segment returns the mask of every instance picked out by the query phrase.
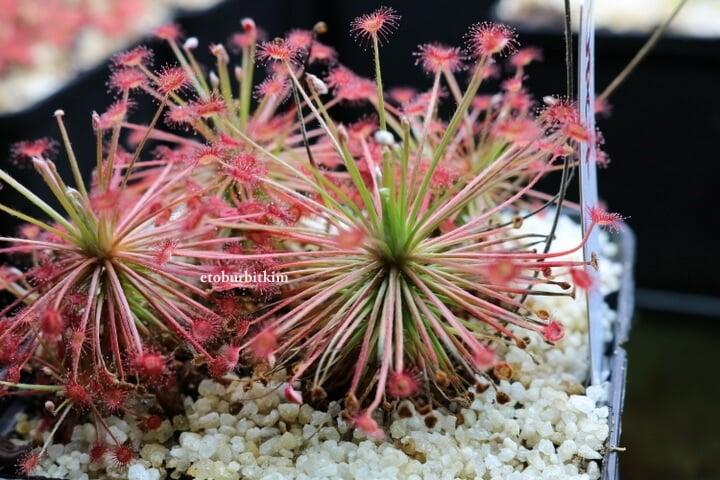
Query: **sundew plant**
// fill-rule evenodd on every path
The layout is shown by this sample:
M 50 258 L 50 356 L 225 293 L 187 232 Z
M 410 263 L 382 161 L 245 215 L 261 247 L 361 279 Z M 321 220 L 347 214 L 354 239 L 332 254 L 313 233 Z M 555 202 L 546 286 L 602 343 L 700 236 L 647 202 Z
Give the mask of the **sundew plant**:
M 251 347 L 258 338 L 274 340 L 266 355 L 294 372 L 285 393 L 290 400 L 303 398 L 292 386 L 301 380 L 312 401 L 322 401 L 341 384 L 347 412 L 361 429 L 372 436 L 382 435 L 372 413 L 388 400 L 424 395 L 441 402 L 466 393 L 469 386 L 484 377 L 508 375 L 508 368 L 494 353 L 499 343 L 512 342 L 523 348 L 526 342 L 513 327 L 540 333 L 548 343 L 563 338 L 563 326 L 544 312 L 530 311 L 521 300 L 527 295 L 574 295 L 571 285 L 552 279 L 560 272 L 584 269 L 588 264 L 559 259 L 573 251 L 537 253 L 547 236 L 513 233 L 524 220 L 517 206 L 534 195 L 533 186 L 574 151 L 573 144 L 590 137 L 569 102 L 555 101 L 536 117 L 530 113 L 531 100 L 522 87 L 523 69 L 536 54 L 525 49 L 511 58 L 516 74 L 504 83 L 505 91 L 489 103 L 476 95 L 482 82 L 492 72 L 495 57 L 514 47 L 514 33 L 504 25 L 478 24 L 469 31 L 467 56 L 455 48 L 432 44 L 420 46 L 418 61 L 434 79 L 431 90 L 399 108 L 385 105 L 379 57 L 381 37 L 388 35 L 400 17 L 390 9 L 381 9 L 352 23 L 357 36 L 371 43 L 376 71 L 374 96 L 370 97 L 378 117 L 345 127 L 336 123 L 328 113 L 327 84 L 297 68 L 294 51 L 284 39 L 259 47 L 277 71 L 283 68 L 324 137 L 307 148 L 307 164 L 294 173 L 306 186 L 298 192 L 270 179 L 260 180 L 266 189 L 293 197 L 307 214 L 294 226 L 247 221 L 223 226 L 240 231 L 262 231 L 276 240 L 274 251 L 244 256 L 261 260 L 281 258 L 283 272 L 290 276 L 284 298 L 262 309 L 252 322 L 263 329 L 244 346 Z M 448 123 L 437 116 L 442 78 L 455 94 L 456 108 Z M 327 77 L 336 92 L 368 83 L 346 71 L 340 81 L 337 66 Z M 245 139 L 271 162 L 292 169 L 290 162 Z M 461 92 L 453 72 L 466 67 L 470 75 L 467 87 Z M 618 219 L 593 209 L 595 223 L 609 225 Z
M 541 57 L 535 48 L 517 49 L 516 34 L 506 26 L 482 22 L 469 28 L 463 48 L 429 42 L 414 52 L 418 65 L 429 78 L 427 92 L 384 88 L 380 50 L 399 24 L 399 14 L 386 7 L 352 21 L 351 31 L 370 51 L 374 79 L 366 79 L 337 63 L 335 51 L 318 40 L 325 24 L 267 41 L 249 18 L 228 42 L 240 61 L 236 67 L 224 45 L 209 46 L 216 64 L 204 69 L 193 53 L 201 43 L 170 24 L 156 32 L 174 50 L 179 65 L 153 68 L 151 50 L 143 46 L 117 55 L 109 85 L 118 98 L 105 113 L 92 116 L 98 149 L 91 183 L 84 182 L 59 110 L 56 115 L 73 176 L 72 186 L 62 179 L 51 159 L 58 145 L 50 140 L 20 142 L 13 149 L 15 160 L 33 165 L 60 206 L 55 208 L 0 169 L 0 179 L 39 208 L 42 218 L 0 203 L 1 210 L 26 222 L 17 236 L 0 238 L 6 245 L 1 251 L 23 261 L 2 267 L 2 289 L 17 298 L 0 311 L 0 361 L 3 395 L 45 394 L 50 433 L 44 445 L 27 456 L 20 467 L 32 473 L 62 423 L 89 412 L 99 431 L 108 431 L 102 415 L 123 412 L 156 427 L 163 418 L 137 408 L 177 381 L 180 366 L 219 378 L 285 368 L 289 376 L 284 392 L 289 401 L 320 403 L 330 398 L 343 400 L 346 417 L 373 439 L 384 435 L 374 413 L 404 397 L 440 406 L 463 395 L 477 382 L 492 383 L 513 374 L 499 353 L 503 343 L 526 347 L 529 331 L 550 344 L 563 338 L 562 321 L 525 305 L 527 295 L 574 295 L 576 288 L 589 288 L 585 272 L 597 264 L 563 258 L 582 247 L 589 233 L 571 250 L 546 254 L 552 232 L 518 233 L 523 220 L 551 206 L 556 199 L 534 190 L 544 176 L 573 164 L 578 142 L 593 142 L 597 135 L 584 127 L 572 102 L 550 98 L 539 108 L 523 85 L 528 65 Z M 116 441 L 94 447 L 93 459 L 126 466 L 136 455 L 131 446 Z M 136 95 L 150 95 L 159 106 L 148 126 L 128 120 Z M 265 278 L 263 271 L 288 281 L 201 282 L 224 273 Z M 347 124 L 334 114 L 337 105 L 363 106 L 372 113 Z M 587 205 L 594 225 L 614 227 L 621 217 Z M 484 93 L 503 65 L 511 72 L 494 94 Z M 258 64 L 266 66 L 263 81 L 256 82 Z M 576 286 L 557 279 L 570 271 Z

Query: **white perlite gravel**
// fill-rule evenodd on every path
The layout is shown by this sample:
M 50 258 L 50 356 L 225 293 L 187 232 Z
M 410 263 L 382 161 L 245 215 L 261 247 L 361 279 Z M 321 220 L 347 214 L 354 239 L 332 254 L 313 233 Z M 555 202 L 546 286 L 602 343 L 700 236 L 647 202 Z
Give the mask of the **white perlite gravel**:
M 566 337 L 554 347 L 544 343 L 535 335 L 526 351 L 510 346 L 504 356 L 515 372 L 512 382 L 502 381 L 498 388 L 512 399 L 504 405 L 497 404 L 492 387 L 477 395 L 469 408 L 461 409 L 461 416 L 435 410 L 436 424 L 430 429 L 418 413 L 409 418 L 396 417 L 388 427 L 385 441 L 371 441 L 339 417 L 340 405 L 332 403 L 327 412 L 313 410 L 310 406 L 286 403 L 282 391 L 284 377 L 278 374 L 267 385 L 239 378 L 226 387 L 206 379 L 199 385 L 199 399 L 185 398 L 186 415 L 167 421 L 156 431 L 143 433 L 131 422 L 112 417 L 108 421 L 118 439 L 130 438 L 140 457 L 129 469 L 108 469 L 107 475 L 103 466 L 90 464 L 87 452 L 97 433 L 91 424 L 76 427 L 71 444 L 52 446 L 38 473 L 54 477 L 76 479 L 101 478 L 126 478 L 130 480 L 155 480 L 180 477 L 183 472 L 196 480 L 279 479 L 384 479 L 587 480 L 600 478 L 599 465 L 609 428 L 604 386 L 585 389 L 583 383 L 587 373 L 587 331 L 584 296 L 573 300 L 562 297 L 531 297 L 533 307 L 546 309 L 566 327 Z M 572 247 L 579 239 L 579 229 L 569 218 L 561 218 L 554 250 Z M 601 260 L 602 292 L 607 293 L 618 289 L 620 265 Z M 521 229 L 528 231 L 547 231 L 549 218 L 531 218 Z M 603 239 L 603 256 L 614 256 L 615 246 Z M 614 313 L 608 308 L 605 317 L 608 338 Z M 22 418 L 17 428 L 27 431 L 29 422 Z M 179 431 L 178 441 L 170 438 Z

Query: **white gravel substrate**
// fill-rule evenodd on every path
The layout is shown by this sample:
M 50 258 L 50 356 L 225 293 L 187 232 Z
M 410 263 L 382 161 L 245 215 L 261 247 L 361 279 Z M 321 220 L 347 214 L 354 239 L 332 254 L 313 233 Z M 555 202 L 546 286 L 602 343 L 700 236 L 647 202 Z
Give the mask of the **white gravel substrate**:
M 574 300 L 561 297 L 538 297 L 531 300 L 535 308 L 545 308 L 566 326 L 566 337 L 553 348 L 535 336 L 526 351 L 511 346 L 504 356 L 515 372 L 512 382 L 504 381 L 498 387 L 512 399 L 504 405 L 497 404 L 492 388 L 476 396 L 469 408 L 461 409 L 461 416 L 435 410 L 436 423 L 431 429 L 419 413 L 407 418 L 396 417 L 388 427 L 385 441 L 370 441 L 340 418 L 338 404 L 331 404 L 327 412 L 287 403 L 282 393 L 283 375 L 279 375 L 266 385 L 239 378 L 226 387 L 206 379 L 199 385 L 199 399 L 185 399 L 186 416 L 178 416 L 154 432 L 143 433 L 128 420 L 109 418 L 117 437 L 129 438 L 141 456 L 129 469 L 105 470 L 104 466 L 90 464 L 86 453 L 96 434 L 92 424 L 76 427 L 71 444 L 52 446 L 38 473 L 61 478 L 126 478 L 130 480 L 155 480 L 180 477 L 182 472 L 198 480 L 275 479 L 392 479 L 587 480 L 600 478 L 600 464 L 608 431 L 608 408 L 605 404 L 605 387 L 583 387 L 587 371 L 587 327 L 583 294 Z M 561 219 L 554 249 L 568 248 L 579 240 L 579 229 L 569 218 Z M 619 288 L 620 265 L 601 260 L 602 291 L 606 294 Z M 547 231 L 550 219 L 535 218 L 525 221 L 524 231 Z M 615 246 L 603 240 L 603 257 L 615 255 Z M 608 307 L 605 317 L 608 339 L 614 314 Z M 29 423 L 24 418 L 17 427 L 26 431 Z

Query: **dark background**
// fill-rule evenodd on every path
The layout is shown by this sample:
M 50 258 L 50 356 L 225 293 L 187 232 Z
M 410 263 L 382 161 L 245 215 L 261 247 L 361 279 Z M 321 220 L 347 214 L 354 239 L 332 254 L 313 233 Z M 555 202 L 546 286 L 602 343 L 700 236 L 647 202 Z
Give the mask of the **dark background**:
M 718 413 L 718 390 L 713 379 L 717 362 L 720 308 L 720 250 L 712 233 L 720 230 L 717 196 L 720 179 L 720 92 L 720 39 L 696 39 L 668 35 L 610 99 L 613 114 L 600 122 L 612 164 L 600 174 L 600 191 L 610 208 L 630 217 L 628 221 L 638 237 L 637 276 L 639 313 L 628 347 L 630 362 L 622 445 L 629 448 L 621 457 L 622 475 L 627 479 L 692 480 L 720 478 L 720 443 Z M 403 16 L 399 29 L 383 49 L 383 79 L 387 86 L 408 84 L 427 89 L 431 82 L 415 64 L 411 54 L 421 42 L 436 41 L 458 45 L 470 24 L 491 18 L 491 1 L 429 0 L 374 1 L 326 0 L 230 0 L 208 13 L 180 18 L 186 34 L 200 37 L 202 48 L 212 42 L 224 42 L 239 26 L 240 17 L 250 16 L 273 37 L 293 28 L 311 28 L 317 19 L 327 21 L 329 30 L 322 40 L 338 49 L 341 61 L 360 74 L 371 76 L 371 57 L 349 37 L 348 24 L 356 16 L 384 4 L 393 6 Z M 104 84 L 109 70 L 105 65 L 80 77 L 61 92 L 18 114 L 0 116 L 0 156 L 17 140 L 57 135 L 52 111 L 62 107 L 79 158 L 89 172 L 94 160 L 94 140 L 89 123 L 92 110 L 102 111 L 112 100 Z M 537 97 L 565 92 L 564 42 L 561 32 L 520 32 L 520 44 L 541 47 L 545 60 L 530 67 L 528 85 Z M 617 36 L 598 31 L 596 48 L 597 86 L 601 91 L 643 45 L 646 36 Z M 21 210 L 28 205 L 6 188 L 0 194 L 0 200 Z M 30 185 L 39 185 L 33 172 L 13 170 L 19 180 Z M 167 50 L 155 43 L 157 63 L 171 62 Z M 142 107 L 132 118 L 139 122 L 150 117 L 151 109 Z M 3 215 L 0 230 L 10 234 L 15 225 Z

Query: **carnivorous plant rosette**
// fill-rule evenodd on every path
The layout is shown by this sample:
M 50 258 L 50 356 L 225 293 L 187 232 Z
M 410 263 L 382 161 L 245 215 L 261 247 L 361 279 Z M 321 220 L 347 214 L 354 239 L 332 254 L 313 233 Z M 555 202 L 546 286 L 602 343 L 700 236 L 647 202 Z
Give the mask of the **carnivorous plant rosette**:
M 29 269 L 3 267 L 2 288 L 17 298 L 0 311 L 0 365 L 6 373 L 0 384 L 4 393 L 22 394 L 31 392 L 52 395 L 47 407 L 57 419 L 45 445 L 26 459 L 28 472 L 53 439 L 55 431 L 71 411 L 89 411 L 99 431 L 109 431 L 102 418 L 109 412 L 133 412 L 133 402 L 174 381 L 175 351 L 180 350 L 208 364 L 217 376 L 236 368 L 237 350 L 225 349 L 215 357 L 207 346 L 216 344 L 227 321 L 208 307 L 211 293 L 197 284 L 199 277 L 214 267 L 189 252 L 218 249 L 222 246 L 213 240 L 216 228 L 203 221 L 225 208 L 221 200 L 203 195 L 207 189 L 189 181 L 195 165 L 174 161 L 170 153 L 152 160 L 138 160 L 146 137 L 132 155 L 120 150 L 117 140 L 124 113 L 110 121 L 97 115 L 94 120 L 98 138 L 97 168 L 91 189 L 86 189 L 60 113 L 56 114 L 75 181 L 75 188 L 65 183 L 47 154 L 48 141 L 20 144 L 17 154 L 26 154 L 62 209 L 54 208 L 1 169 L 0 177 L 6 185 L 16 190 L 49 218 L 49 222 L 0 203 L 0 209 L 27 222 L 17 237 L 1 237 L 8 245 L 1 252 L 28 258 Z M 106 127 L 112 133 L 107 152 L 102 149 Z M 128 448 L 118 442 L 111 447 L 122 453 Z M 27 382 L 21 378 L 27 368 L 33 373 Z M 126 452 L 122 465 L 133 459 L 131 453 Z
M 522 217 L 502 221 L 509 211 L 518 214 L 518 201 L 532 196 L 532 187 L 572 151 L 572 142 L 586 133 L 570 103 L 557 102 L 534 119 L 527 108 L 507 106 L 518 89 L 508 91 L 492 121 L 497 142 L 487 141 L 488 129 L 477 125 L 470 109 L 493 58 L 511 45 L 515 35 L 505 27 L 483 24 L 471 29 L 470 83 L 457 100 L 457 107 L 447 125 L 438 118 L 439 78 L 450 71 L 447 55 L 460 55 L 452 50 L 424 62 L 437 67 L 434 85 L 425 102 L 425 111 L 412 118 L 384 105 L 379 60 L 379 32 L 387 34 L 398 18 L 391 9 L 382 9 L 353 23 L 361 36 L 370 38 L 375 54 L 378 124 L 370 120 L 349 129 L 335 123 L 327 112 L 324 83 L 298 70 L 284 39 L 260 46 L 264 55 L 286 71 L 295 91 L 325 135 L 309 145 L 307 163 L 299 168 L 243 135 L 239 136 L 271 163 L 293 171 L 304 185 L 298 192 L 270 178 L 258 179 L 267 191 L 289 196 L 300 205 L 305 217 L 293 225 L 248 221 L 234 223 L 217 220 L 218 225 L 238 231 L 264 232 L 272 239 L 273 251 L 244 254 L 243 259 L 279 261 L 288 278 L 284 297 L 260 312 L 252 322 L 261 330 L 242 347 L 262 351 L 267 360 L 290 368 L 293 373 L 285 392 L 288 399 L 299 402 L 303 398 L 295 383 L 304 379 L 312 401 L 325 400 L 326 390 L 345 391 L 345 409 L 359 428 L 374 437 L 383 434 L 371 414 L 387 400 L 420 395 L 439 402 L 466 393 L 469 385 L 493 371 L 495 377 L 509 376 L 509 367 L 494 355 L 496 344 L 510 341 L 522 347 L 526 342 L 510 326 L 541 333 L 548 342 L 558 341 L 563 335 L 562 326 L 545 312 L 532 312 L 521 302 L 524 295 L 574 295 L 570 285 L 553 280 L 555 273 L 588 266 L 584 263 L 559 259 L 571 252 L 537 253 L 547 236 L 513 234 Z M 335 155 L 340 160 L 340 174 L 319 167 L 317 158 Z M 448 173 L 453 163 L 469 161 L 466 169 L 454 177 Z M 596 223 L 609 224 L 611 219 L 597 210 Z M 420 55 L 431 55 L 426 47 Z
M 294 183 L 293 176 L 277 165 L 271 171 L 247 149 L 243 136 L 251 137 L 253 141 L 275 152 L 292 151 L 304 152 L 303 137 L 294 102 L 287 102 L 291 89 L 288 74 L 284 70 L 270 68 L 262 81 L 257 83 L 256 58 L 264 56 L 264 49 L 258 50 L 258 43 L 264 36 L 264 32 L 248 17 L 241 21 L 242 31 L 232 35 L 228 42 L 230 52 L 239 54 L 239 63 L 233 66 L 235 58 L 222 44 L 209 45 L 209 49 L 216 62 L 211 69 L 204 69 L 194 55 L 200 44 L 199 39 L 191 37 L 184 40 L 178 27 L 169 25 L 157 30 L 155 35 L 168 43 L 178 62 L 177 71 L 183 72 L 187 81 L 186 88 L 171 93 L 166 100 L 167 108 L 164 112 L 164 126 L 159 122 L 153 125 L 152 138 L 189 146 L 187 154 L 193 156 L 197 163 L 192 177 L 201 185 L 215 185 L 215 192 L 236 204 L 253 199 L 257 176 L 270 175 L 288 184 Z M 114 78 L 144 79 L 138 87 L 160 101 L 164 95 L 153 87 L 158 75 L 149 68 L 152 61 L 152 51 L 142 46 L 115 56 Z M 289 32 L 283 46 L 278 48 L 297 58 L 302 54 L 307 65 L 327 65 L 335 62 L 335 51 L 317 40 L 317 33 L 325 30 L 320 22 L 313 31 L 297 29 Z M 192 142 L 169 131 L 190 131 L 198 135 L 204 143 Z M 147 128 L 143 125 L 127 124 L 128 127 L 142 133 Z M 320 130 L 305 132 L 310 139 L 321 134 Z

